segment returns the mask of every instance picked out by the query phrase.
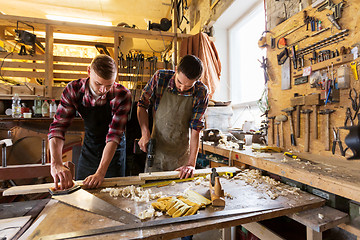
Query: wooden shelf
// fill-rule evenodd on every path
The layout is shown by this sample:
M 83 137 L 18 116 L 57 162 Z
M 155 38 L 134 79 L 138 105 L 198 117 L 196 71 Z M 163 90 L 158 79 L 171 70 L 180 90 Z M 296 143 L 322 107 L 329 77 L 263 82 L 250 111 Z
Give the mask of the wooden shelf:
M 344 55 L 340 56 L 330 59 L 326 60 L 322 62 L 311 65 L 312 69 L 312 72 L 322 69 L 324 69 L 333 64 L 334 66 L 342 64 L 347 63 L 354 60 L 353 58 L 353 54 L 348 54 L 350 55 Z M 303 72 L 303 69 L 293 69 L 293 77 L 297 77 L 302 76 Z
M 38 31 L 46 31 L 46 25 L 50 25 L 54 27 L 54 32 L 59 33 L 68 33 L 107 37 L 114 37 L 115 32 L 119 34 L 120 36 L 125 35 L 132 38 L 141 38 L 159 40 L 173 41 L 174 37 L 183 38 L 191 36 L 192 35 L 176 33 L 159 31 L 145 30 L 112 26 L 105 26 L 95 25 L 80 23 L 73 23 L 62 21 L 53 20 L 37 18 L 24 17 L 20 16 L 8 15 L 0 15 L 0 25 L 4 25 L 8 27 L 16 28 L 17 21 L 20 21 L 30 23 Z

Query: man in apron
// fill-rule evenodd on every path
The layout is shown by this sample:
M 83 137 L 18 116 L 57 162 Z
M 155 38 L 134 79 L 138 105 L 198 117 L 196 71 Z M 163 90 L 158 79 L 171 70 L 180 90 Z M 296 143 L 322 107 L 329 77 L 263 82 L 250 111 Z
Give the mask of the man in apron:
M 139 145 L 142 151 L 146 152 L 146 147 L 151 137 L 156 139 L 155 157 L 153 165 L 153 171 L 162 171 L 175 170 L 180 171 L 180 177 L 185 178 L 192 177 L 195 167 L 199 144 L 199 132 L 204 126 L 203 116 L 208 105 L 208 98 L 207 87 L 199 80 L 202 75 L 203 67 L 201 60 L 192 55 L 186 55 L 181 60 L 175 71 L 171 70 L 161 70 L 157 71 L 145 87 L 139 100 L 137 113 L 142 135 L 139 141 Z M 150 132 L 148 118 L 148 110 L 151 104 L 154 106 L 154 122 L 151 135 Z M 189 129 L 190 131 L 190 142 L 189 139 Z
M 77 168 L 77 179 L 81 180 L 85 179 L 83 183 L 86 188 L 94 188 L 100 186 L 105 177 L 125 176 L 125 149 L 126 145 L 124 132 L 128 114 L 131 104 L 131 95 L 130 91 L 120 84 L 116 83 L 117 70 L 115 62 L 112 58 L 106 55 L 98 55 L 93 60 L 91 64 L 88 68 L 88 77 L 70 82 L 64 90 L 53 122 L 50 126 L 48 137 L 49 141 L 51 161 L 51 174 L 55 183 L 60 181 L 59 188 L 66 189 L 72 186 L 72 176 L 69 169 L 64 166 L 62 162 L 62 152 L 65 133 L 77 111 L 84 120 L 85 132 L 85 136 Z

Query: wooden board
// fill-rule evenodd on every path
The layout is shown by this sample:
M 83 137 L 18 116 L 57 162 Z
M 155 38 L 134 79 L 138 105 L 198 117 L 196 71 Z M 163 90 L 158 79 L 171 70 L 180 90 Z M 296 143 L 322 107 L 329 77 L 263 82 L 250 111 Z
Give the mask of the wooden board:
M 325 206 L 323 207 L 309 210 L 289 215 L 289 217 L 318 232 L 322 232 L 337 226 L 338 225 L 349 221 L 349 215 L 338 210 Z
M 286 157 L 281 153 L 259 153 L 253 152 L 247 146 L 245 150 L 232 150 L 231 157 L 234 161 L 238 161 L 257 168 L 282 176 L 337 195 L 357 201 L 360 201 L 360 184 L 360 172 L 357 170 L 360 169 L 360 160 L 347 161 L 344 157 L 328 157 L 307 153 L 296 153 L 303 161 L 297 161 Z M 228 157 L 230 156 L 230 151 L 226 149 L 214 147 L 204 143 L 204 150 L 213 153 Z M 284 157 L 287 161 L 284 162 Z
M 294 85 L 294 75 L 298 76 L 303 71 L 295 70 L 291 66 L 292 74 L 292 88 L 289 90 L 281 90 L 281 66 L 277 64 L 277 55 L 283 50 L 275 49 L 271 49 L 270 46 L 267 50 L 267 54 L 269 69 L 270 80 L 268 83 L 269 93 L 268 91 L 270 109 L 269 116 L 276 116 L 282 114 L 281 110 L 290 107 L 291 103 L 290 100 L 296 92 L 301 95 L 307 95 L 313 93 L 319 93 L 322 91 L 310 87 L 310 83 Z M 339 22 L 343 29 L 349 29 L 349 34 L 344 41 L 318 50 L 333 50 L 337 49 L 340 51 L 341 46 L 349 47 L 358 42 L 360 38 L 360 32 L 358 28 L 360 21 L 360 16 L 358 13 L 360 6 L 360 1 L 347 1 L 342 11 L 342 16 Z M 340 127 L 344 125 L 347 106 L 351 108 L 351 102 L 348 98 L 349 89 L 342 89 L 340 92 L 340 102 L 326 105 L 319 106 L 319 110 L 323 110 L 327 108 L 336 109 L 336 112 L 330 115 L 330 129 L 334 126 Z M 310 127 L 310 152 L 327 157 L 332 157 L 331 151 L 325 151 L 325 117 L 319 114 L 318 121 L 318 127 L 319 139 L 313 138 L 315 130 L 312 123 L 313 119 L 312 112 Z M 299 25 L 303 24 L 303 12 L 300 12 L 279 25 L 270 30 L 273 37 L 281 34 L 287 29 L 291 29 L 295 22 Z M 297 146 L 291 146 L 290 134 L 285 134 L 285 149 L 300 152 L 304 152 L 305 115 L 301 115 L 301 131 L 300 138 L 296 139 Z M 299 43 L 300 49 L 319 41 L 341 31 L 333 27 L 332 29 L 324 32 L 316 36 L 310 37 Z M 305 9 L 309 17 L 314 17 L 322 21 L 323 28 L 331 27 L 332 25 L 325 14 L 332 13 L 327 9 L 321 12 L 317 12 L 315 8 L 310 7 Z M 350 55 L 345 55 L 340 57 L 331 59 L 325 62 L 313 64 L 314 70 L 322 68 L 326 71 L 329 64 L 331 72 L 331 62 L 335 63 L 335 77 L 337 77 L 336 71 L 338 66 L 337 59 L 348 61 Z M 317 32 L 306 31 L 306 26 L 286 36 L 288 43 L 292 43 L 300 39 L 306 35 L 310 35 Z M 352 72 L 350 72 L 350 84 L 360 93 L 360 81 L 355 81 Z M 348 132 L 347 130 L 340 130 L 340 138 L 345 146 L 344 139 Z M 313 54 L 305 55 L 305 67 L 310 65 L 309 59 Z M 284 124 L 284 133 L 290 133 L 289 124 Z M 295 127 L 296 125 L 295 111 L 293 114 Z M 335 156 L 340 156 L 340 152 L 338 148 Z M 272 133 L 271 126 L 269 129 L 269 137 Z M 334 134 L 330 134 L 331 142 Z M 346 156 L 350 156 L 350 151 L 348 151 Z M 270 144 L 276 146 L 274 142 Z M 360 61 L 359 57 L 356 61 Z M 345 63 L 350 67 L 349 63 Z M 339 1 L 334 2 L 339 4 Z M 358 67 L 358 74 L 360 70 Z
M 19 186 L 15 186 L 5 190 L 3 193 L 3 196 L 22 195 L 26 194 L 41 193 L 48 192 L 49 188 L 54 186 L 54 184 L 52 183 L 46 183 L 48 184 L 27 185 Z M 101 187 L 114 187 L 118 186 L 135 185 L 140 185 L 145 183 L 145 180 L 140 179 L 137 175 L 132 177 L 124 177 L 106 178 L 101 185 Z M 83 186 L 82 181 L 75 181 L 81 186 Z
M 140 179 L 145 180 L 154 180 L 171 179 L 175 179 L 180 177 L 180 172 L 178 171 L 166 171 L 162 172 L 154 172 L 150 174 L 148 173 L 140 173 L 139 175 Z M 236 167 L 218 167 L 216 169 L 218 173 L 232 172 L 236 172 L 240 170 Z M 210 174 L 211 172 L 211 168 L 206 168 L 208 169 L 196 169 L 194 173 L 194 177 L 204 175 Z
M 245 223 L 262 220 L 285 215 L 308 209 L 320 207 L 324 204 L 324 200 L 320 198 L 304 192 L 300 192 L 299 195 L 293 195 L 281 196 L 275 200 L 271 200 L 269 196 L 250 185 L 246 184 L 243 180 L 235 179 L 229 180 L 221 177 L 221 183 L 225 192 L 231 195 L 233 199 L 226 198 L 226 204 L 224 208 L 210 206 L 200 212 L 205 211 L 210 212 L 262 206 L 265 208 L 275 204 L 281 204 L 286 208 L 238 216 L 226 217 L 219 219 L 205 219 L 194 222 L 167 225 L 153 228 L 126 231 L 119 233 L 86 238 L 90 239 L 120 239 L 149 238 L 147 237 L 169 239 L 193 234 L 214 229 L 227 228 L 231 226 L 236 226 Z M 34 227 L 30 228 L 25 235 L 27 240 L 53 234 L 119 225 L 115 221 L 59 203 L 54 203 L 51 207 L 47 208 L 39 217 Z M 114 198 L 107 193 L 94 190 L 93 194 L 110 203 L 123 209 L 128 208 L 132 214 L 137 215 L 142 211 L 148 208 L 151 202 L 147 203 L 137 203 L 127 198 L 118 197 Z M 202 195 L 209 198 L 209 188 L 202 185 L 195 185 L 195 182 L 185 182 L 172 185 L 159 188 L 153 187 L 151 189 L 153 193 L 161 192 L 169 196 L 173 196 L 184 191 L 185 189 L 190 188 Z M 163 216 L 156 220 L 167 218 Z M 208 186 L 208 181 L 204 183 Z M 61 228 L 56 227 L 58 224 Z

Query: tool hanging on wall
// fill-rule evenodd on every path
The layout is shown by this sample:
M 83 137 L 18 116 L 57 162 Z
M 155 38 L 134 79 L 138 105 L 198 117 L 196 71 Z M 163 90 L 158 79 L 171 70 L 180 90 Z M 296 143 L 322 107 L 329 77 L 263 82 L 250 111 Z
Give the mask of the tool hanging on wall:
M 281 130 L 281 139 L 280 141 L 281 145 L 280 143 L 281 148 L 284 148 L 285 144 L 284 141 L 285 143 L 284 138 L 284 133 L 283 122 L 287 121 L 288 119 L 286 115 L 278 115 L 277 117 L 276 115 L 275 121 L 280 122 Z
M 357 65 L 358 65 L 356 61 L 354 61 L 350 63 L 351 71 L 352 69 L 353 75 L 355 80 L 359 80 L 357 69 Z
M 261 35 L 260 39 L 258 41 L 258 47 L 260 48 L 264 48 L 268 46 L 269 46 L 267 42 L 266 32 L 267 33 L 271 32 L 270 31 L 266 31 L 268 30 L 264 31 Z
M 326 109 L 319 111 L 319 114 L 324 115 L 326 116 L 325 125 L 325 138 L 326 142 L 325 147 L 325 151 L 329 151 L 330 149 L 330 114 L 334 112 L 336 110 L 330 109 Z
M 304 109 L 306 110 L 302 110 L 301 113 L 306 115 L 305 122 L 305 137 L 304 150 L 305 152 L 309 152 L 310 140 L 310 115 L 312 112 L 312 110 L 310 109 Z
M 333 140 L 332 153 L 334 156 L 336 149 L 336 144 L 338 144 L 340 151 L 341 155 L 344 156 L 345 156 L 345 152 L 343 148 L 342 143 L 340 139 L 340 137 L 339 128 L 337 128 L 333 127 L 333 133 L 334 137 Z
M 287 113 L 289 121 L 290 132 L 290 136 L 291 144 L 292 146 L 296 146 L 296 144 L 294 132 L 292 116 L 292 112 L 295 110 L 293 107 L 289 107 L 291 108 L 287 108 L 280 111 L 282 111 Z

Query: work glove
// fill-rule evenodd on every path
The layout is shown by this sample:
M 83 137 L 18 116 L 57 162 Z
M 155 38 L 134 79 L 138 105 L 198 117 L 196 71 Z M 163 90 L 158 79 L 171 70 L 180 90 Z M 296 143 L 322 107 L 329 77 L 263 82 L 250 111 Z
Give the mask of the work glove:
M 180 196 L 176 198 L 174 197 L 167 197 L 158 199 L 157 202 L 152 203 L 152 206 L 156 209 L 166 213 L 174 218 L 176 217 L 187 216 L 195 214 L 199 209 L 200 205 L 191 201 L 187 199 L 182 196 Z

